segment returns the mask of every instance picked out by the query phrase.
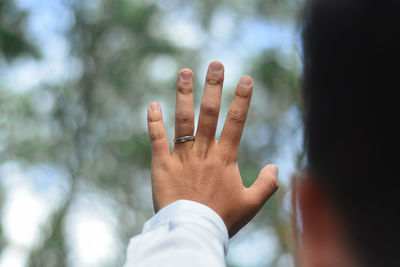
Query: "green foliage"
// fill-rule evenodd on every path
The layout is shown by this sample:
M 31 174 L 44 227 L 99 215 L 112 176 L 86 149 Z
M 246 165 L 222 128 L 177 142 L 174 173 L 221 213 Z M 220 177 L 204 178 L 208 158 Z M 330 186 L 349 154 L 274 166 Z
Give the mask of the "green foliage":
M 6 245 L 6 242 L 3 236 L 3 231 L 1 223 L 0 226 L 0 255 L 2 250 Z M 2 214 L 2 210 L 4 201 L 4 194 L 2 186 L 0 184 L 0 214 Z
M 54 266 L 61 267 L 67 266 L 67 251 L 65 242 L 65 238 L 63 228 L 63 221 L 65 217 L 67 205 L 63 205 L 63 207 L 56 211 L 49 220 L 51 227 L 50 231 L 44 237 L 43 243 L 31 252 L 28 263 L 30 267 Z
M 115 150 L 115 156 L 120 159 L 120 161 L 132 162 L 132 159 L 135 159 L 134 164 L 147 168 L 151 167 L 150 166 L 151 160 L 151 151 L 150 142 L 146 133 L 134 135 L 130 138 L 126 140 L 123 140 L 115 144 L 110 145 L 110 151 Z
M 244 186 L 249 187 L 251 186 L 256 179 L 259 173 L 260 169 L 253 161 L 247 161 L 245 162 L 241 161 L 239 165 L 240 172 L 243 182 Z
M 26 22 L 27 13 L 20 10 L 15 6 L 13 1 L 9 0 L 2 0 L 0 3 L 0 57 L 3 56 L 6 60 L 11 60 L 18 56 L 22 54 L 29 54 L 39 58 L 38 50 L 28 41 L 24 31 L 24 26 Z
M 16 157 L 30 161 L 37 161 L 46 160 L 47 156 L 52 152 L 53 146 L 35 141 L 31 140 L 27 140 L 14 145 L 12 149 L 14 150 L 13 152 Z
M 298 84 L 298 74 L 295 72 L 297 64 L 296 62 L 293 62 L 294 66 L 288 66 L 292 68 L 283 67 L 279 60 L 280 56 L 278 51 L 274 50 L 269 50 L 264 53 L 257 61 L 255 64 L 257 68 L 255 72 L 256 76 L 265 85 L 269 92 L 273 94 L 280 99 L 284 101 L 289 105 L 299 102 L 298 96 L 299 92 Z M 270 75 L 265 75 L 267 73 Z

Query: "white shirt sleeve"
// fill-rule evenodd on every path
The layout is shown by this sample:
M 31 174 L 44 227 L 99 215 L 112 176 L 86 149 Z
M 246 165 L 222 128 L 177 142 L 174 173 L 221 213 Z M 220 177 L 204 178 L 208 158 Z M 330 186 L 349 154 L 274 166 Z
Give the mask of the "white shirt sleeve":
M 160 266 L 167 267 L 171 266 L 178 267 L 188 266 L 195 267 L 221 267 L 225 266 L 225 256 L 227 252 L 228 240 L 229 239 L 227 229 L 223 221 L 217 213 L 205 205 L 193 201 L 185 200 L 178 200 L 163 208 L 148 221 L 145 223 L 142 234 L 132 237 L 127 250 L 127 260 L 124 267 L 151 267 Z

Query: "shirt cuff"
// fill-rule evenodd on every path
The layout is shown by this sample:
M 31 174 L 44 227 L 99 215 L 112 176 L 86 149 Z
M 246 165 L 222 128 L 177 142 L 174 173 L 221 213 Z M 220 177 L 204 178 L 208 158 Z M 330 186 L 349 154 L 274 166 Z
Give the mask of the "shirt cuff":
M 228 242 L 229 238 L 227 229 L 221 217 L 211 208 L 203 204 L 189 200 L 177 200 L 158 211 L 150 220 L 146 222 L 143 229 L 143 234 L 162 225 L 169 224 L 169 228 L 173 229 L 177 225 L 181 223 L 187 223 L 196 224 L 206 228 L 214 234 L 219 241 L 223 244 L 225 255 L 226 255 L 228 247 Z

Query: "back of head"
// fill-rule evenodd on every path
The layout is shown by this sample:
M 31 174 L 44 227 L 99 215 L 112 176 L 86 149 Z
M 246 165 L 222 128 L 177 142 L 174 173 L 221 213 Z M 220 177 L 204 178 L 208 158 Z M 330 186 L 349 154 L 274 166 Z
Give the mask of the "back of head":
M 359 258 L 364 260 L 361 266 L 400 266 L 400 257 L 396 254 L 399 247 L 399 233 L 400 223 L 398 217 L 400 211 L 397 199 L 400 195 L 396 181 L 399 174 L 395 171 L 398 156 L 396 127 L 398 120 L 396 112 L 398 108 L 397 92 L 400 68 L 400 1 L 394 0 L 369 1 L 365 0 L 311 0 L 306 9 L 303 25 L 305 125 L 305 144 L 309 167 L 337 205 L 346 223 L 346 231 Z

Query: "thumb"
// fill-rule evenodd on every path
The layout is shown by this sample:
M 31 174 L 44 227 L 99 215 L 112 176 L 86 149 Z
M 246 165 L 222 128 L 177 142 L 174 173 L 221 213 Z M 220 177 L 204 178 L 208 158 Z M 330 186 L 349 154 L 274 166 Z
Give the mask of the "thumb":
M 248 193 L 252 204 L 258 205 L 260 209 L 264 204 L 273 194 L 278 189 L 279 185 L 277 178 L 279 171 L 278 167 L 273 164 L 269 164 L 263 168 L 260 172 L 258 177 L 251 187 L 250 186 Z

